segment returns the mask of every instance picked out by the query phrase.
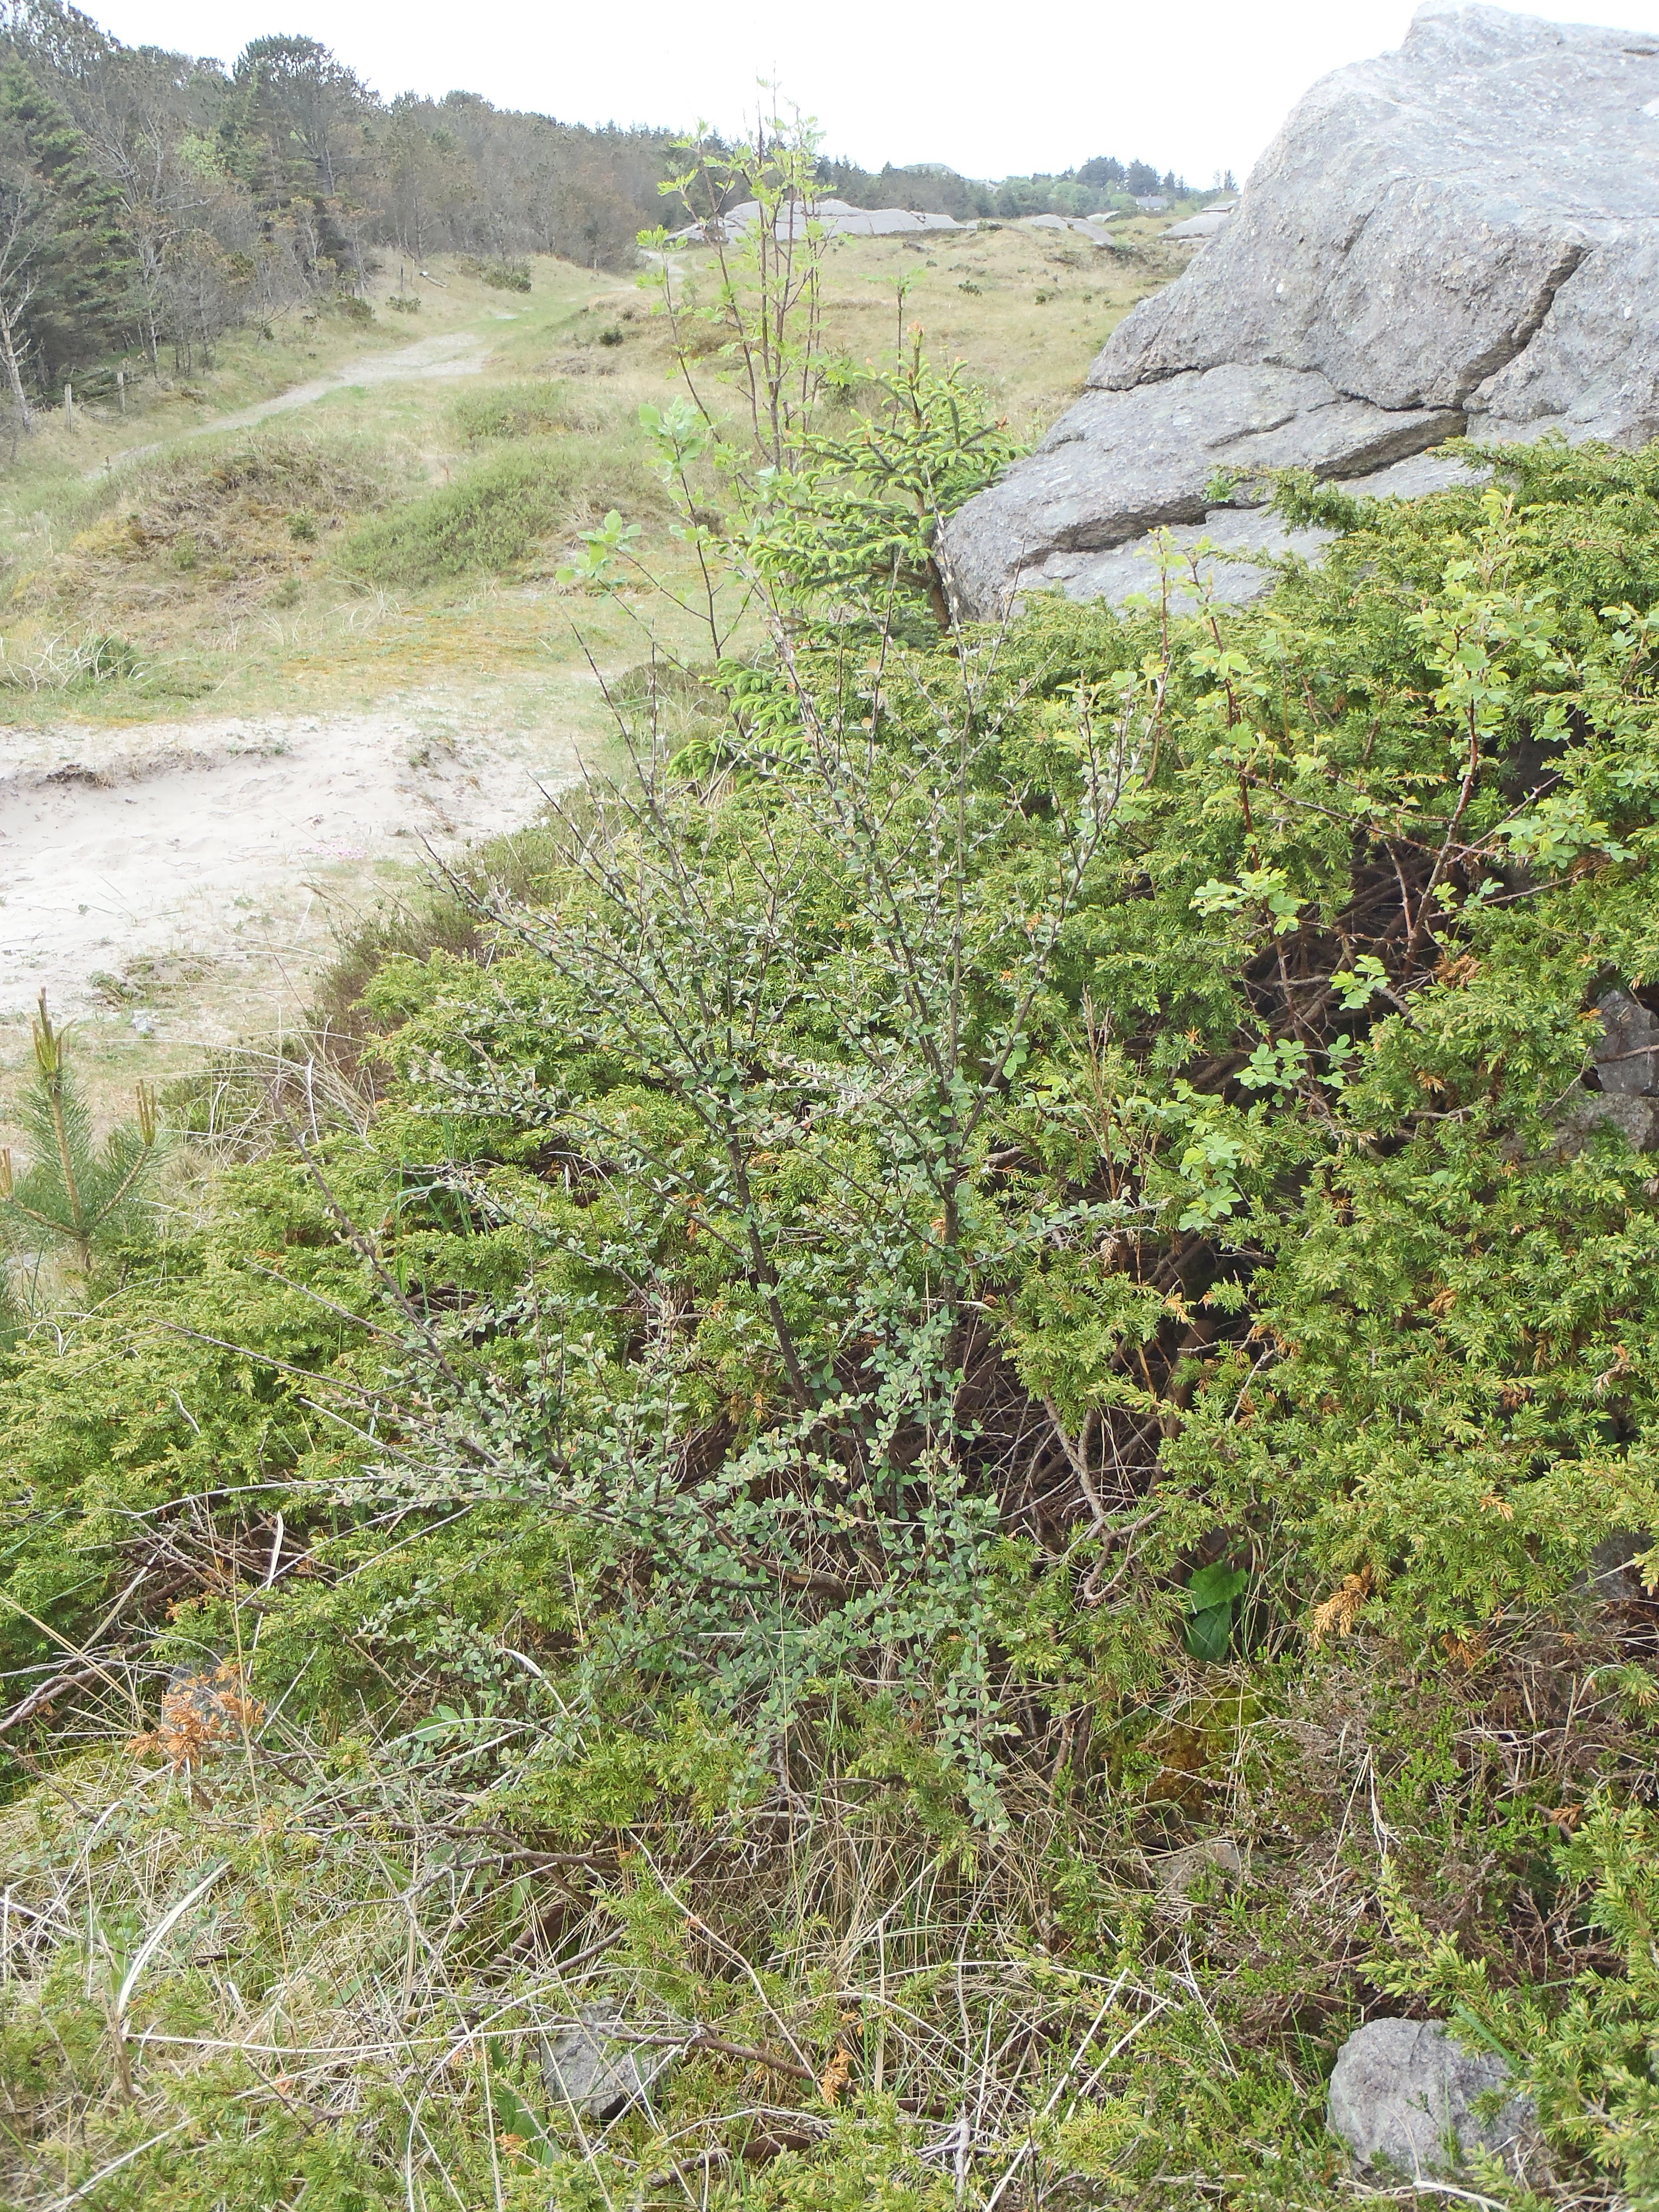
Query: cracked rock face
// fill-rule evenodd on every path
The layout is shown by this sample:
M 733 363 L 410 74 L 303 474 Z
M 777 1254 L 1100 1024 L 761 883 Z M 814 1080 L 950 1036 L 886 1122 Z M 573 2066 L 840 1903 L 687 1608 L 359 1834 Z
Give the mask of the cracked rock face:
M 951 519 L 942 547 L 959 605 L 970 616 L 999 616 L 1022 590 L 1058 584 L 1075 596 L 1121 596 L 1122 561 L 1089 563 L 1158 525 L 1194 526 L 1208 514 L 1204 491 L 1216 471 L 1307 466 L 1321 476 L 1357 480 L 1455 434 L 1528 441 L 1549 431 L 1638 445 L 1659 434 L 1659 37 L 1553 23 L 1462 0 L 1428 0 L 1399 51 L 1334 73 L 1306 94 L 1249 180 L 1237 212 L 1173 285 L 1139 306 L 1115 331 L 1090 371 L 1087 391 L 1035 453 Z M 1239 569 L 1243 597 L 1270 580 L 1261 570 Z

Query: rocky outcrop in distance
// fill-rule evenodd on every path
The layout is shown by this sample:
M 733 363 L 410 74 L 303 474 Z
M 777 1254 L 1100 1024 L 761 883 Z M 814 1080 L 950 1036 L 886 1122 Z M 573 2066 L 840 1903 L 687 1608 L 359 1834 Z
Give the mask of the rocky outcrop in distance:
M 1108 210 L 1086 216 L 1067 216 L 1048 213 L 1018 219 L 1017 228 L 1034 231 L 1042 230 L 1069 233 L 1085 237 L 1099 247 L 1110 244 L 1109 225 L 1120 218 L 1117 211 Z
M 947 214 L 896 208 L 870 210 L 854 207 L 838 198 L 828 197 L 810 203 L 792 202 L 787 210 L 774 217 L 774 225 L 780 237 L 805 237 L 811 224 L 827 235 L 896 235 L 933 231 L 973 231 L 977 226 L 975 221 L 958 222 Z M 734 205 L 717 219 L 694 223 L 670 235 L 670 244 L 713 243 L 721 237 L 739 238 L 762 221 L 762 211 L 757 202 L 749 201 Z
M 941 536 L 941 558 L 960 612 L 995 618 L 1034 587 L 1115 599 L 1158 585 L 1145 533 L 1170 526 L 1178 546 L 1206 538 L 1243 553 L 1316 547 L 1319 532 L 1285 533 L 1261 507 L 1260 471 L 1304 467 L 1367 494 L 1412 495 L 1457 479 L 1462 465 L 1431 451 L 1452 435 L 1526 441 L 1547 433 L 1635 446 L 1659 434 L 1659 36 L 1552 23 L 1464 0 L 1428 0 L 1398 51 L 1333 73 L 1304 96 L 1248 181 L 1237 209 L 1174 283 L 1128 314 L 1092 364 L 1085 393 L 1032 454 L 952 517 Z M 1230 562 L 1211 568 L 1218 597 L 1248 599 L 1272 583 L 1271 571 Z

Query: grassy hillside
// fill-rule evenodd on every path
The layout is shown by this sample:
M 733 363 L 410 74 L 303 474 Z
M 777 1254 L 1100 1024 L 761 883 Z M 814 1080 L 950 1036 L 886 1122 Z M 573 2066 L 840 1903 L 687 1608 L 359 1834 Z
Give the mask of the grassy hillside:
M 364 747 L 426 776 L 432 805 L 409 804 L 402 845 L 368 838 L 348 788 L 278 866 L 179 888 L 176 927 L 134 932 L 121 902 L 134 889 L 102 878 L 103 824 L 31 833 L 45 856 L 84 834 L 88 882 L 55 896 L 114 906 L 111 924 L 80 963 L 109 982 L 70 1001 L 82 1018 L 82 1065 L 100 1109 L 118 1110 L 134 1081 L 179 1075 L 224 1041 L 293 1023 L 341 925 L 419 876 L 420 848 L 507 748 L 554 781 L 569 776 L 574 750 L 604 759 L 616 736 L 592 669 L 613 678 L 696 638 L 672 600 L 642 583 L 606 598 L 556 581 L 586 529 L 614 507 L 642 527 L 641 551 L 672 592 L 690 573 L 638 416 L 672 391 L 672 342 L 653 294 L 544 257 L 532 261 L 529 293 L 497 289 L 451 258 L 382 275 L 368 323 L 335 313 L 295 316 L 228 340 L 213 372 L 195 381 L 132 384 L 125 415 L 108 404 L 51 418 L 20 447 L 0 508 L 5 600 L 0 621 L 0 765 L 27 794 L 54 775 L 80 776 L 145 799 L 178 763 L 281 757 L 319 717 L 343 762 Z M 1063 404 L 1109 325 L 1176 264 L 1142 223 L 1123 254 L 1012 228 L 927 244 L 843 240 L 829 258 L 826 343 L 856 362 L 891 349 L 903 319 L 922 321 L 932 344 L 963 354 L 1020 431 L 1035 432 Z M 159 840 L 192 840 L 225 801 L 208 772 L 156 812 Z M 0 1113 L 28 1058 L 27 1012 L 41 976 L 0 1009 Z M 38 872 L 12 900 L 52 893 Z M 392 308 L 410 284 L 417 312 Z
M 0 531 L 9 584 L 0 717 L 15 721 L 173 718 L 196 701 L 242 714 L 301 697 L 309 707 L 362 701 L 434 677 L 522 678 L 527 670 L 578 658 L 552 573 L 570 553 L 575 532 L 615 506 L 650 527 L 665 519 L 636 419 L 641 402 L 662 398 L 672 375 L 670 340 L 648 292 L 538 257 L 528 295 L 493 289 L 444 259 L 418 287 L 419 313 L 392 313 L 383 279 L 371 326 L 323 313 L 275 325 L 271 338 L 240 334 L 218 369 L 189 384 L 135 385 L 128 414 L 82 408 L 70 431 L 55 417 L 19 449 Z M 1037 434 L 1077 389 L 1093 351 L 1127 307 L 1180 265 L 1148 222 L 1130 225 L 1124 254 L 1016 228 L 927 241 L 843 240 L 830 257 L 824 340 L 857 362 L 890 349 L 906 325 L 919 320 L 937 357 L 962 356 L 1020 434 Z M 517 503 L 533 481 L 529 503 L 511 527 L 446 540 L 447 513 Z M 308 404 L 245 421 L 293 390 L 326 379 L 331 387 Z M 602 655 L 614 645 L 605 610 L 587 607 Z M 389 373 L 411 345 L 433 356 L 413 371 Z M 94 641 L 113 635 L 131 648 L 94 655 Z

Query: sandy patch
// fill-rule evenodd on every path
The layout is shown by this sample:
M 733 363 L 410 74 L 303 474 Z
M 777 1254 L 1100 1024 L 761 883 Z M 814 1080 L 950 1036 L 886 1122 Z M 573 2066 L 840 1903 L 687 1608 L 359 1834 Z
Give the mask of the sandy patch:
M 141 964 L 218 982 L 167 1006 L 167 1032 L 216 1042 L 248 1011 L 245 989 L 225 990 L 238 971 L 258 1000 L 286 978 L 290 1001 L 329 947 L 331 916 L 369 903 L 384 885 L 427 861 L 426 844 L 441 851 L 522 824 L 539 809 L 542 791 L 569 781 L 579 769 L 575 738 L 566 730 L 492 728 L 486 710 L 436 696 L 356 714 L 196 722 L 112 732 L 76 729 L 0 732 L 0 1018 L 21 1014 L 43 988 L 63 1013 L 111 1009 L 110 981 Z

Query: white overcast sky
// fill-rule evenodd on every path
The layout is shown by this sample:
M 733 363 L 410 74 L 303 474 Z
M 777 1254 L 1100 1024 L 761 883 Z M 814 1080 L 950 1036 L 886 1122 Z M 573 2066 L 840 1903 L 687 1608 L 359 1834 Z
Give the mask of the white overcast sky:
M 537 7 L 453 0 L 81 0 L 116 37 L 231 60 L 248 38 L 270 32 L 305 32 L 326 42 L 384 95 L 469 89 L 496 102 L 573 121 L 732 125 L 753 106 L 757 79 L 773 80 L 823 125 L 827 149 L 870 165 L 936 159 L 977 177 L 1064 168 L 1104 152 L 1174 167 L 1199 184 L 1231 167 L 1242 179 L 1303 89 L 1330 69 L 1399 44 L 1413 11 L 1413 0 L 823 0 L 793 7 L 772 0 L 719 0 L 702 9 L 678 0 L 589 0 Z M 1534 13 L 1659 33 L 1659 0 L 1559 0 Z

